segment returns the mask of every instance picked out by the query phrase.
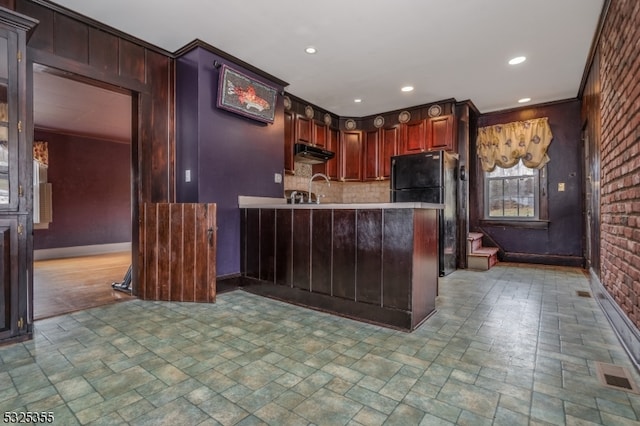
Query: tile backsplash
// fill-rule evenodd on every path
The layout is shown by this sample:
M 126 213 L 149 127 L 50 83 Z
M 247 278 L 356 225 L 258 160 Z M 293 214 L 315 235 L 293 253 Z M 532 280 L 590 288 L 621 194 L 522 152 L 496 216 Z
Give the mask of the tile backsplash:
M 344 203 L 359 203 L 372 202 L 381 203 L 390 201 L 390 183 L 387 179 L 383 181 L 361 182 L 342 182 L 343 186 L 342 201 Z
M 321 203 L 381 203 L 390 201 L 390 182 L 387 180 L 382 181 L 360 182 L 347 182 L 331 181 L 329 186 L 323 178 L 316 178 L 313 183 L 312 192 L 321 195 Z M 285 175 L 284 180 L 284 190 L 294 190 L 307 192 L 309 187 L 309 178 L 313 175 L 311 165 L 300 163 L 295 163 L 295 175 Z

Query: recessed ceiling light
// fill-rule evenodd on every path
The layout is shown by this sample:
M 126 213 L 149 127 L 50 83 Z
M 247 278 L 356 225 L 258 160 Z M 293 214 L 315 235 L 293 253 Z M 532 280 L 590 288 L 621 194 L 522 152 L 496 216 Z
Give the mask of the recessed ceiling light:
M 511 59 L 508 63 L 511 65 L 516 65 L 524 62 L 525 60 L 526 62 L 526 57 L 524 56 L 519 56 Z
M 520 103 L 526 103 L 532 100 L 530 99 L 532 98 L 524 97 L 526 98 L 522 98 L 517 101 Z
M 313 54 L 317 53 L 317 49 L 314 47 L 310 46 L 305 49 L 305 52 L 309 54 Z
M 361 103 L 362 101 L 362 99 L 361 99 L 357 98 L 359 99 L 354 99 L 354 102 L 357 103 Z
M 414 90 L 414 87 L 412 86 L 405 86 L 401 88 L 401 91 L 406 92 L 410 92 Z

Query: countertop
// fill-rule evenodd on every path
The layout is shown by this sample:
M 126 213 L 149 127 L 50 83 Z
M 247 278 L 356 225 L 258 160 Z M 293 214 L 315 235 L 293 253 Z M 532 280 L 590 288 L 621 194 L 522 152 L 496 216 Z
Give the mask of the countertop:
M 288 204 L 284 198 L 238 196 L 238 202 L 239 208 L 278 209 L 343 209 L 347 210 L 354 209 L 444 209 L 444 204 L 426 203 L 419 202 L 377 203 L 341 203 L 299 204 Z

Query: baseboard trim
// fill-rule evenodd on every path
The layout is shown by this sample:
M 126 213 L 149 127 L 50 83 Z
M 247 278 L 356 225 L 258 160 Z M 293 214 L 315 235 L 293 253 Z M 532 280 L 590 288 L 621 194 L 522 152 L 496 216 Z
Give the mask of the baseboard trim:
M 590 284 L 592 292 L 596 300 L 601 307 L 623 347 L 629 356 L 637 371 L 640 371 L 640 331 L 629 319 L 602 284 L 591 268 L 589 272 Z
M 111 253 L 123 251 L 131 251 L 131 245 L 130 241 L 125 243 L 119 243 L 79 246 L 46 249 L 34 250 L 34 260 L 42 260 L 73 257 L 94 255 Z
M 499 260 L 507 262 L 526 263 L 541 264 L 559 266 L 583 267 L 584 263 L 584 258 L 580 256 L 549 255 L 541 254 L 503 252 L 499 256 Z
M 241 277 L 241 274 L 239 273 L 231 273 L 233 274 L 228 274 L 217 276 L 217 281 L 227 280 L 231 280 L 236 279 Z

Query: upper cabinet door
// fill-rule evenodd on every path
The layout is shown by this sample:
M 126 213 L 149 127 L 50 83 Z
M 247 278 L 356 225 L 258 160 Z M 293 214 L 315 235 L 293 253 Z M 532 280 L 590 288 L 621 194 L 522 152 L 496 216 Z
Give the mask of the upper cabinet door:
M 19 297 L 27 290 L 19 284 L 24 281 L 23 277 L 24 272 L 20 268 L 19 256 L 24 255 L 24 250 L 18 241 L 19 223 L 15 216 L 11 217 L 2 214 L 0 218 L 0 270 L 0 290 L 3 295 L 0 299 L 0 342 L 19 334 L 21 330 L 25 328 L 26 309 L 26 297 Z
M 382 130 L 382 137 L 380 142 L 379 155 L 379 175 L 381 179 L 389 179 L 391 170 L 391 157 L 396 155 L 398 151 L 399 135 L 399 130 L 398 125 L 394 127 L 385 129 Z
M 18 91 L 17 87 L 18 73 L 17 61 L 18 53 L 18 37 L 16 32 L 0 27 L 0 210 L 17 210 L 19 206 L 20 186 L 18 162 L 20 149 L 19 142 L 19 131 L 22 131 L 22 125 L 20 121 L 18 105 Z
M 420 120 L 420 121 L 408 123 L 404 125 L 404 136 L 403 153 L 409 153 L 422 152 L 427 149 L 426 142 L 426 120 Z
M 373 131 L 369 131 L 364 134 L 363 171 L 363 180 L 378 180 L 379 176 L 379 149 L 380 133 L 377 129 Z
M 340 159 L 339 138 L 339 131 L 336 129 L 332 129 L 330 128 L 328 133 L 327 144 L 326 149 L 335 153 L 334 159 L 329 160 L 326 164 L 326 174 L 332 179 L 338 179 L 339 174 L 338 171 L 338 167 Z
M 297 116 L 296 119 L 297 126 L 297 130 L 296 134 L 297 140 L 294 142 L 301 142 L 311 144 L 312 142 L 311 120 L 303 117 Z
M 294 164 L 295 124 L 295 120 L 294 116 L 291 112 L 285 111 L 284 116 L 284 169 L 285 173 L 294 174 Z
M 327 144 L 327 129 L 325 125 L 313 121 L 312 125 L 313 129 L 312 140 L 312 144 L 324 148 Z
M 359 131 L 342 131 L 341 146 L 341 167 L 340 180 L 345 181 L 358 181 L 362 180 L 362 133 Z
M 335 156 L 330 160 L 325 163 L 315 164 L 312 167 L 313 173 L 322 173 L 327 175 L 330 179 L 335 180 L 339 179 L 338 166 L 340 160 L 341 154 L 339 146 L 339 132 L 337 129 L 329 128 L 326 132 L 326 144 L 324 147 L 326 150 L 334 152 Z
M 427 137 L 429 145 L 429 149 L 434 150 L 444 150 L 451 151 L 455 150 L 453 133 L 454 127 L 453 115 L 446 115 L 429 119 L 427 125 Z

